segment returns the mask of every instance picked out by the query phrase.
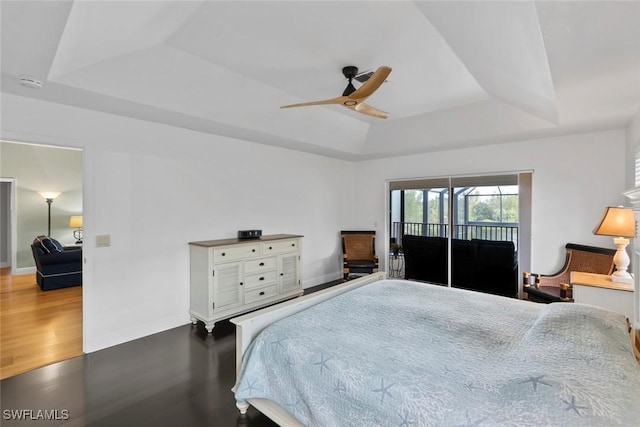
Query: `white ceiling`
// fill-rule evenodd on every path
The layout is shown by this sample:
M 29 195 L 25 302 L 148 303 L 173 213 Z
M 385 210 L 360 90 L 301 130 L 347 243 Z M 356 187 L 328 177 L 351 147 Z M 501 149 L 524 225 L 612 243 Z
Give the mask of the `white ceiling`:
M 624 126 L 640 106 L 640 1 L 554 1 L 444 2 L 397 1 L 1 1 L 2 91 L 216 134 L 352 160 L 446 149 Z M 390 77 L 366 103 L 391 114 L 387 120 L 369 117 L 337 105 L 279 109 L 280 105 L 339 97 L 347 83 L 340 70 L 347 65 L 356 65 L 364 72 L 385 64 L 394 68 Z M 28 89 L 17 84 L 22 75 L 43 80 L 43 89 Z

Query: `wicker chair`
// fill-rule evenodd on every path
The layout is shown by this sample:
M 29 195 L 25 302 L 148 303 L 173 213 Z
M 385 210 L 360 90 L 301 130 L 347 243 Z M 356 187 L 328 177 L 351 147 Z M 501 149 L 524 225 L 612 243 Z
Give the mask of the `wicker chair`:
M 341 231 L 342 248 L 343 256 L 343 272 L 345 281 L 349 279 L 350 274 L 359 273 L 370 274 L 378 271 L 378 258 L 375 253 L 375 231 Z
M 547 303 L 554 302 L 572 302 L 572 290 L 570 284 L 570 272 L 575 271 L 609 275 L 613 272 L 615 265 L 613 260 L 616 250 L 569 243 L 565 245 L 566 255 L 565 262 L 561 270 L 554 274 L 548 275 L 527 272 L 523 272 L 523 290 L 526 294 L 527 299 L 534 301 Z

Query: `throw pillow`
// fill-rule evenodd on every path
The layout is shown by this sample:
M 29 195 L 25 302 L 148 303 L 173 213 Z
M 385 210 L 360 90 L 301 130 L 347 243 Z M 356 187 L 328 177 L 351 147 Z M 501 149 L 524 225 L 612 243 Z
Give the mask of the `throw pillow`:
M 58 252 L 62 252 L 63 250 L 62 246 L 56 240 L 46 236 L 42 235 L 43 236 L 37 236 L 34 240 L 33 245 L 40 248 L 47 254 Z

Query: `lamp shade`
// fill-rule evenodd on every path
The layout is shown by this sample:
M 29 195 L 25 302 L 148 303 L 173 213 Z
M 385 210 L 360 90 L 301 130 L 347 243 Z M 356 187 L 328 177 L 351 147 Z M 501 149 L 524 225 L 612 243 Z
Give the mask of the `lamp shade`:
M 62 192 L 43 191 L 38 193 L 44 198 L 47 199 L 54 199 L 60 195 L 61 193 Z
M 636 224 L 633 210 L 630 208 L 621 207 L 607 207 L 601 220 L 594 230 L 593 233 L 597 235 L 604 235 L 608 236 L 632 238 L 636 236 Z
M 72 216 L 70 217 L 69 226 L 71 228 L 82 228 L 83 226 L 83 217 L 81 216 Z

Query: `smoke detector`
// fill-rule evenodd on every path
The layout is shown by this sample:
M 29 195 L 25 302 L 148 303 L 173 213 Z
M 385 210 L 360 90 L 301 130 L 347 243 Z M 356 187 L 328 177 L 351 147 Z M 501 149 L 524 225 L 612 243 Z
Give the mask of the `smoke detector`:
M 42 82 L 34 78 L 30 77 L 21 77 L 19 80 L 20 84 L 25 87 L 33 89 L 41 89 L 43 85 Z

